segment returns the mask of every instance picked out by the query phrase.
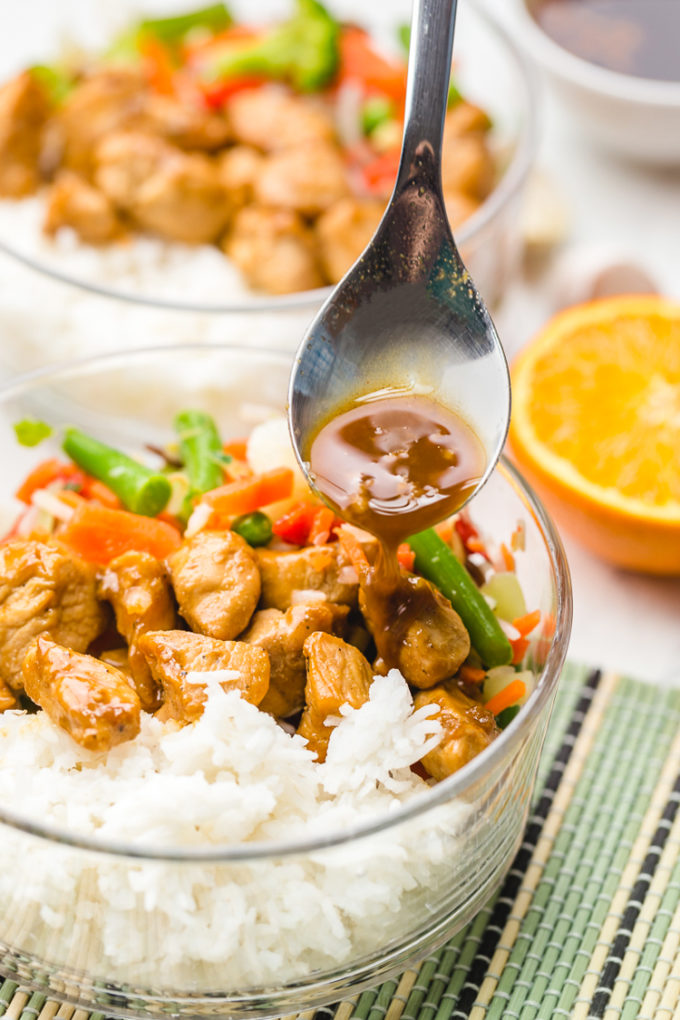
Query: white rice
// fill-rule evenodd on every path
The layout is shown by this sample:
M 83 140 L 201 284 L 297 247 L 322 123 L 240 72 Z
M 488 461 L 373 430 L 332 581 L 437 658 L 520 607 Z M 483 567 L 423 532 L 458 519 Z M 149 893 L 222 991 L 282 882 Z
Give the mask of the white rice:
M 451 802 L 445 808 L 360 841 L 310 853 L 234 864 L 184 864 L 117 859 L 32 840 L 7 828 L 2 831 L 3 857 L 14 864 L 0 872 L 0 897 L 3 903 L 0 939 L 63 968 L 93 970 L 104 979 L 149 988 L 160 968 L 177 990 L 244 989 L 285 983 L 379 947 L 404 930 L 401 912 L 420 907 L 455 854 L 456 841 L 470 809 Z M 331 737 L 327 761 L 319 765 L 301 737 L 288 735 L 273 719 L 221 687 L 214 676 L 202 719 L 182 729 L 145 715 L 139 737 L 103 755 L 85 751 L 41 714 L 6 713 L 0 720 L 0 804 L 13 812 L 80 834 L 152 848 L 218 846 L 325 836 L 389 815 L 428 786 L 408 767 L 439 742 L 441 730 L 429 707 L 414 712 L 409 688 L 395 669 L 372 683 L 370 700 L 358 710 L 343 705 Z
M 220 343 L 294 351 L 314 311 L 314 303 L 300 309 L 275 306 L 269 311 L 216 312 L 182 311 L 137 304 L 70 286 L 33 270 L 0 251 L 0 298 L 2 338 L 0 360 L 6 369 L 21 371 L 37 367 L 48 361 L 142 347 L 184 343 Z M 140 297 L 147 301 L 174 301 L 215 307 L 270 299 L 251 291 L 230 261 L 213 246 L 191 246 L 140 236 L 119 244 L 99 248 L 80 243 L 71 229 L 63 228 L 53 240 L 43 235 L 44 199 L 39 195 L 18 201 L 0 200 L 0 239 L 25 257 L 66 276 L 111 291 Z

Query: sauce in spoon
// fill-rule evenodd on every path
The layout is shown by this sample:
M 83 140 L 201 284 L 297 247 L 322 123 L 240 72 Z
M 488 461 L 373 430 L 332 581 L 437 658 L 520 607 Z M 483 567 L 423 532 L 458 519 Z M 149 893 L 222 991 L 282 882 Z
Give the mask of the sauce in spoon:
M 361 572 L 361 595 L 367 617 L 372 621 L 375 645 L 386 667 L 396 666 L 406 633 L 415 620 L 431 620 L 442 610 L 441 597 L 424 579 L 401 573 L 397 558 L 398 545 L 410 535 L 422 531 L 456 512 L 476 489 L 484 473 L 487 458 L 475 433 L 458 414 L 425 397 L 396 390 L 384 390 L 360 398 L 323 425 L 312 441 L 309 456 L 312 477 L 318 490 L 342 517 L 378 538 L 378 552 L 375 561 Z

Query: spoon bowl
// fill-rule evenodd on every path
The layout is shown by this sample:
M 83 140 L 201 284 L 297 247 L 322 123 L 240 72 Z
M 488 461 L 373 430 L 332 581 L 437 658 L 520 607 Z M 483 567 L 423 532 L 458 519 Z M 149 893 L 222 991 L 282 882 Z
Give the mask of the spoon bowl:
M 366 250 L 330 296 L 307 331 L 296 355 L 289 387 L 289 422 L 293 444 L 300 464 L 313 485 L 309 470 L 309 446 L 320 425 L 360 396 L 389 388 L 424 394 L 457 412 L 476 433 L 488 457 L 480 486 L 492 471 L 505 441 L 510 413 L 510 384 L 507 364 L 495 327 L 461 259 L 446 216 L 441 187 L 441 143 L 448 96 L 456 0 L 415 0 L 401 161 L 394 192 L 380 225 Z

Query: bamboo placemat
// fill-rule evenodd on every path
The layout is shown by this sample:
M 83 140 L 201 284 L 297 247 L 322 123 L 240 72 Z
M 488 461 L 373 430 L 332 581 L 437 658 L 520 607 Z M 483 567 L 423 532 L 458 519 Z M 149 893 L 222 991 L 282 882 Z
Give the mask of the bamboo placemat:
M 680 1011 L 680 689 L 664 689 L 570 665 L 565 671 L 541 762 L 533 808 L 523 842 L 502 888 L 465 929 L 418 967 L 347 1002 L 300 1015 L 299 1020 L 550 1020 L 556 1018 L 619 1020 L 678 1020 Z M 8 1020 L 105 1020 L 104 1015 L 62 1006 L 7 981 L 0 987 L 0 1016 Z

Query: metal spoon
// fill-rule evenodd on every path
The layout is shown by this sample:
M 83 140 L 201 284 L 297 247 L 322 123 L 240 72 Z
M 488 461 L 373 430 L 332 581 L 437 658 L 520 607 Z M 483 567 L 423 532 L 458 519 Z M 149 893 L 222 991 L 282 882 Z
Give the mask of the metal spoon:
M 442 134 L 449 90 L 451 58 L 457 0 L 414 0 L 402 154 L 396 184 L 388 207 L 369 246 L 326 301 L 307 332 L 297 352 L 289 387 L 289 425 L 296 455 L 312 486 L 308 463 L 309 445 L 320 425 L 358 396 L 386 388 L 403 388 L 428 395 L 459 413 L 477 434 L 487 454 L 487 466 L 479 485 L 483 484 L 497 460 L 505 440 L 510 414 L 510 388 L 507 364 L 496 330 L 455 246 L 444 207 L 441 180 Z

